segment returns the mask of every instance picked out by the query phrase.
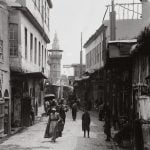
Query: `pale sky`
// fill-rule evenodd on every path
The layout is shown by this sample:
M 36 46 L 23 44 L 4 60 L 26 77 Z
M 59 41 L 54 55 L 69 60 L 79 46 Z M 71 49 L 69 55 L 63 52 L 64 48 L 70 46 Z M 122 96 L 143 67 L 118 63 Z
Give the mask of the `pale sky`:
M 104 14 L 106 10 L 106 5 L 110 4 L 112 0 L 52 0 L 53 4 L 53 8 L 51 10 L 51 18 L 50 22 L 51 28 L 51 45 L 53 40 L 53 36 L 55 32 L 56 31 L 58 35 L 60 47 L 60 49 L 64 50 L 63 54 L 62 63 L 63 65 L 75 63 L 80 63 L 80 54 L 81 46 L 80 39 L 81 31 L 83 34 L 83 44 L 88 40 L 91 35 L 95 33 L 95 31 L 99 28 L 102 23 L 102 21 Z M 141 2 L 138 0 L 115 0 L 116 3 L 120 3 L 120 2 L 124 3 L 131 2 Z M 85 60 L 85 56 L 83 56 L 84 61 Z

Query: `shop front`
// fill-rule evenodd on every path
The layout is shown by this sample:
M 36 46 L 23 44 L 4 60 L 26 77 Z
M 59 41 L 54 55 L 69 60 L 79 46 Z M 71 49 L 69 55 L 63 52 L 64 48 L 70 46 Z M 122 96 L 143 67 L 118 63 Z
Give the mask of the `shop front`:
M 11 73 L 11 80 L 12 102 L 11 107 L 12 121 L 11 126 L 12 124 L 12 128 L 16 128 L 24 126 L 30 126 L 31 124 L 31 120 L 30 114 L 31 108 L 33 108 L 36 116 L 38 112 L 38 106 L 41 106 L 43 103 L 43 95 L 44 91 L 43 83 L 46 78 L 41 72 L 35 72 L 33 73 Z

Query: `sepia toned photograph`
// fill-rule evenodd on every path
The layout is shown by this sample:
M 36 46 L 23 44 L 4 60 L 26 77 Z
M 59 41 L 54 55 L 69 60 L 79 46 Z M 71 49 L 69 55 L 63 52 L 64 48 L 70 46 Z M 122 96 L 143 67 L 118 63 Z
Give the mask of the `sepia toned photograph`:
M 0 150 L 150 150 L 150 0 L 0 0 Z

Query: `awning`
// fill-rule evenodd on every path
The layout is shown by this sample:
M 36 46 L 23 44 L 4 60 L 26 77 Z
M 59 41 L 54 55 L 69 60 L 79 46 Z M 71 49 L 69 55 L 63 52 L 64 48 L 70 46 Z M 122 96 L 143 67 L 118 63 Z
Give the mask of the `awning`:
M 33 72 L 31 73 L 26 73 L 26 76 L 29 77 L 38 78 L 42 78 L 47 79 L 47 77 L 43 74 L 45 73 L 39 72 Z
M 81 81 L 86 80 L 90 78 L 90 76 L 83 76 L 80 78 L 75 79 L 75 81 Z
M 37 72 L 23 73 L 15 73 L 17 72 L 11 74 L 15 77 L 31 78 L 41 78 L 39 79 L 44 78 L 42 79 L 47 79 L 47 77 L 41 72 Z
M 137 39 L 131 39 L 129 40 L 116 40 L 107 42 L 110 44 L 113 43 L 136 43 L 137 41 Z
M 94 73 L 95 71 L 95 69 L 89 69 L 87 72 L 90 74 Z
M 130 56 L 130 52 L 132 48 L 132 46 L 136 44 L 137 42 L 137 40 L 136 39 L 133 39 L 129 40 L 123 40 L 109 41 L 108 44 L 108 50 L 109 58 L 119 58 L 128 57 Z
M 90 78 L 90 76 L 82 76 L 82 80 L 86 80 Z

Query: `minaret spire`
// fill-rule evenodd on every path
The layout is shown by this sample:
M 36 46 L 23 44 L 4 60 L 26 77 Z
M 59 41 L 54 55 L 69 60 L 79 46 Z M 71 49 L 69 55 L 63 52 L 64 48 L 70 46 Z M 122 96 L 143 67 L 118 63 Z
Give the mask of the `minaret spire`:
M 55 32 L 54 38 L 52 46 L 53 51 L 54 50 L 59 50 L 59 42 L 57 34 L 57 32 Z

